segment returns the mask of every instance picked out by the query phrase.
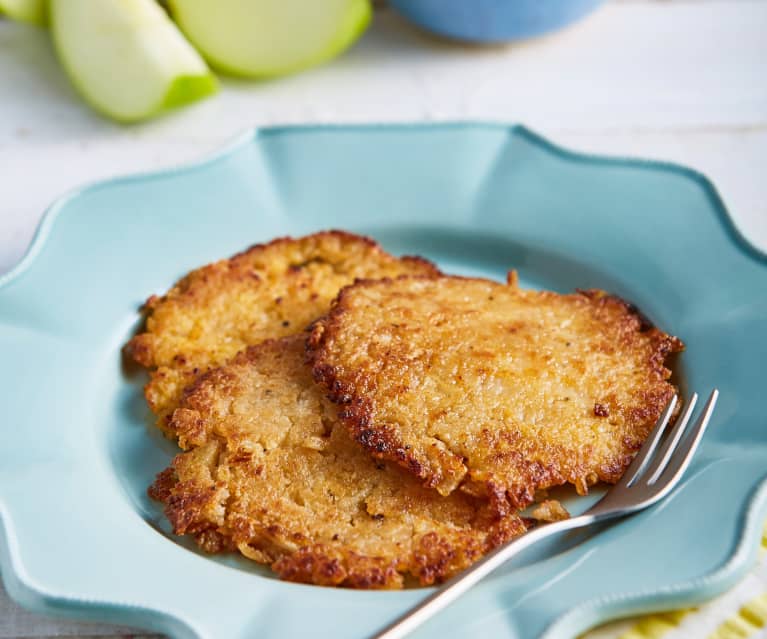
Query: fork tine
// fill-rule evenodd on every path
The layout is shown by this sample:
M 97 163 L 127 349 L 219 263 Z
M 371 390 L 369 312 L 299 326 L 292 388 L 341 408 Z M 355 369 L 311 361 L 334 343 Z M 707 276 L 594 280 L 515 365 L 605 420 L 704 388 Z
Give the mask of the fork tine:
M 660 417 L 644 443 L 623 475 L 620 483 L 626 486 L 631 486 L 639 475 L 644 469 L 653 453 L 657 447 L 672 415 L 678 399 L 675 393 L 666 405 Z
M 645 483 L 652 485 L 656 481 L 667 465 L 683 434 L 691 417 L 698 399 L 697 393 L 693 393 L 683 413 L 679 417 L 676 423 L 658 452 L 647 469 L 645 474 L 648 478 Z
M 661 494 L 665 494 L 675 486 L 688 467 L 708 425 L 718 399 L 718 389 L 713 389 L 697 421 L 691 428 L 684 440 L 676 449 L 667 467 L 654 482 L 650 480 L 649 484 L 657 483 L 660 488 Z

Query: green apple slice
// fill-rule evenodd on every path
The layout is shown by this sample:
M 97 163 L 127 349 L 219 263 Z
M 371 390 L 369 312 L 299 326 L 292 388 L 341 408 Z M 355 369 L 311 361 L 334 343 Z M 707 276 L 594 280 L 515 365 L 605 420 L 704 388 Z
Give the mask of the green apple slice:
M 33 23 L 40 25 L 44 25 L 46 21 L 46 4 L 44 0 L 0 0 L 0 14 L 3 14 L 14 20 Z
M 215 92 L 216 81 L 202 58 L 186 40 L 161 7 L 153 0 L 50 0 L 50 21 L 55 44 L 60 58 L 74 85 L 90 105 L 100 112 L 119 121 L 130 122 L 145 119 L 161 111 L 188 103 Z
M 214 68 L 235 75 L 253 77 L 270 77 L 297 71 L 332 58 L 353 43 L 367 27 L 372 14 L 370 0 L 169 0 L 171 13 L 187 36 Z

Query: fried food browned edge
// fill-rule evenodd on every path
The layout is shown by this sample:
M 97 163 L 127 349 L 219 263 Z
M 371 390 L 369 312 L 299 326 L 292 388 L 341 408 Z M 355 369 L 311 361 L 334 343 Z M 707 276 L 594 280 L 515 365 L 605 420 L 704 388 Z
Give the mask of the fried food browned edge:
M 269 338 L 274 338 L 301 332 L 313 320 L 326 311 L 339 289 L 359 278 L 374 278 L 404 274 L 431 275 L 438 273 L 436 267 L 422 258 L 412 257 L 397 258 L 387 253 L 372 239 L 341 231 L 324 231 L 296 239 L 285 237 L 254 246 L 232 257 L 194 270 L 180 280 L 163 296 L 151 296 L 144 305 L 145 329 L 126 344 L 125 353 L 150 371 L 150 380 L 144 391 L 151 410 L 158 416 L 157 424 L 169 438 L 177 436 L 168 422 L 185 389 L 200 374 L 227 361 L 243 348 Z
M 357 588 L 400 588 L 409 578 L 423 585 L 439 582 L 463 569 L 492 548 L 525 531 L 525 523 L 515 514 L 502 517 L 484 500 L 458 492 L 443 498 L 397 467 L 375 460 L 350 439 L 347 429 L 337 421 L 335 406 L 325 399 L 304 362 L 305 334 L 260 343 L 240 353 L 228 365 L 207 372 L 190 387 L 172 418 L 172 426 L 196 447 L 175 457 L 171 467 L 159 474 L 149 494 L 162 502 L 176 534 L 189 534 L 208 552 L 236 551 L 271 568 L 284 580 Z
M 570 482 L 583 494 L 595 481 L 617 482 L 675 391 L 665 359 L 683 348 L 682 341 L 652 326 L 631 304 L 597 289 L 567 294 L 519 289 L 511 277 L 508 285 L 475 278 L 439 276 L 427 278 L 410 277 L 358 282 L 342 290 L 329 313 L 314 324 L 307 348 L 316 381 L 324 387 L 354 439 L 376 458 L 394 461 L 444 496 L 457 489 L 490 499 L 501 513 L 530 505 L 537 490 Z

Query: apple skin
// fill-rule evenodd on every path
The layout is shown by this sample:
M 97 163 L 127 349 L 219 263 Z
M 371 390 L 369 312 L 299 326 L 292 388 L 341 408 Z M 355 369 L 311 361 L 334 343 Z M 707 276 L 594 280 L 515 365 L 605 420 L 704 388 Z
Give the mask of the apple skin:
M 357 40 L 366 29 L 372 18 L 371 0 L 326 0 L 308 3 L 304 0 L 169 0 L 169 9 L 180 28 L 214 69 L 231 76 L 265 79 L 297 72 L 322 63 L 336 56 Z
M 162 8 L 153 0 L 50 0 L 49 12 L 53 41 L 61 63 L 75 88 L 93 109 L 115 121 L 129 123 L 146 120 L 167 110 L 188 104 L 217 92 L 217 82 L 202 58 L 184 38 Z
M 13 20 L 35 24 L 39 26 L 46 26 L 48 17 L 47 4 L 46 0 L 0 0 L 0 14 L 4 15 Z

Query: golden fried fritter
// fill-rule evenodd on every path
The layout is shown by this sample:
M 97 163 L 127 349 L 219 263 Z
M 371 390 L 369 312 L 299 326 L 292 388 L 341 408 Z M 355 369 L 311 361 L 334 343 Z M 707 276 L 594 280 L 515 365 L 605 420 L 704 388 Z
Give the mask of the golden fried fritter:
M 329 315 L 315 324 L 308 346 L 316 380 L 325 386 L 331 399 L 343 406 L 339 414 L 357 441 L 377 458 L 395 461 L 445 496 L 460 486 L 465 493 L 489 497 L 501 512 L 530 504 L 536 490 L 570 482 L 583 494 L 594 481 L 617 481 L 675 391 L 664 363 L 668 354 L 684 349 L 680 340 L 650 326 L 632 305 L 598 290 L 567 294 L 519 289 L 511 276 L 508 286 L 485 280 L 444 276 L 361 282 L 342 290 Z
M 407 574 L 424 584 L 436 583 L 467 566 L 491 548 L 525 531 L 525 524 L 515 515 L 500 517 L 485 501 L 460 493 L 442 498 L 400 469 L 375 460 L 351 440 L 345 428 L 336 420 L 335 406 L 325 399 L 304 362 L 305 334 L 265 342 L 241 352 L 229 364 L 206 373 L 186 392 L 184 400 L 172 417 L 172 427 L 196 448 L 177 456 L 169 469 L 159 475 L 149 494 L 165 503 L 166 513 L 176 533 L 193 535 L 201 547 L 210 552 L 236 549 L 257 562 L 268 564 L 284 579 L 317 584 L 367 588 L 398 588 Z
M 126 351 L 135 361 L 152 370 L 144 393 L 152 411 L 159 416 L 158 425 L 169 436 L 174 436 L 167 422 L 179 400 L 183 389 L 205 370 L 223 363 L 245 347 L 269 339 L 303 331 L 310 322 L 326 311 L 341 287 L 351 283 L 357 278 L 374 278 L 404 274 L 435 274 L 437 270 L 431 263 L 419 258 L 407 257 L 398 259 L 383 251 L 378 244 L 367 238 L 339 231 L 327 231 L 297 239 L 282 238 L 263 245 L 257 245 L 227 260 L 223 260 L 192 271 L 162 297 L 151 296 L 145 304 L 146 330 L 128 342 Z

